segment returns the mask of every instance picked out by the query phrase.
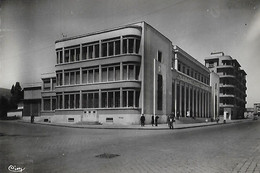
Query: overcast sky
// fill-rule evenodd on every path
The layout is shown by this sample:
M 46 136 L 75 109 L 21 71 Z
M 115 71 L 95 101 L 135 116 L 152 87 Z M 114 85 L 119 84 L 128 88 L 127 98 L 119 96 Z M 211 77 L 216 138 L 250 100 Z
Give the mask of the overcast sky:
M 55 53 L 55 41 L 62 38 L 62 34 L 68 37 L 74 36 L 136 22 L 145 21 L 171 40 L 174 45 L 177 45 L 202 63 L 204 64 L 204 59 L 209 56 L 211 52 L 222 51 L 226 54 L 231 56 L 238 61 L 247 74 L 247 107 L 253 107 L 253 102 L 260 102 L 260 82 L 259 78 L 260 74 L 260 0 L 0 0 L 0 87 L 9 88 L 18 81 L 22 84 L 40 82 L 40 74 L 48 72 L 54 72 L 56 60 Z

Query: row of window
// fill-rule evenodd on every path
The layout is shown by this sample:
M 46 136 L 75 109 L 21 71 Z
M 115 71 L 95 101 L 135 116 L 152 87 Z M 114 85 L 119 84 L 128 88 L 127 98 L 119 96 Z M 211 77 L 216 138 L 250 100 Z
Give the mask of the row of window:
M 57 64 L 67 63 L 72 62 L 91 59 L 96 58 L 105 57 L 123 54 L 129 54 L 133 53 L 137 54 L 139 53 L 140 43 L 140 37 L 134 36 L 124 36 L 121 42 L 121 38 L 119 37 L 107 40 L 98 41 L 90 43 L 75 46 L 71 47 L 64 48 L 64 53 L 62 49 L 58 49 L 56 50 L 57 60 Z
M 85 92 L 82 93 L 82 99 L 81 101 L 80 99 L 80 94 L 79 92 L 73 93 L 64 93 L 64 96 L 61 94 L 57 94 L 57 108 L 60 109 L 75 109 L 80 108 L 80 100 L 81 102 L 82 104 L 82 108 L 108 108 L 129 107 L 139 107 L 139 103 L 140 91 L 139 91 L 132 89 L 123 89 L 122 94 L 121 96 L 119 88 L 118 90 L 101 91 L 101 95 L 99 97 L 99 92 L 97 91 Z M 101 101 L 99 100 L 101 97 Z M 63 100 L 64 97 L 64 101 Z
M 209 85 L 209 81 L 210 83 L 209 77 L 207 77 L 191 68 L 184 64 L 185 63 L 178 62 L 178 71 L 179 71 L 186 74 L 191 77 L 196 79 L 208 85 Z
M 56 97 L 52 97 L 54 96 L 50 97 L 44 97 L 43 100 L 43 110 L 46 111 L 51 111 L 56 109 Z
M 96 67 L 82 69 L 82 80 L 80 77 L 80 69 L 75 69 L 72 71 L 64 71 L 64 73 L 60 72 L 57 72 L 57 86 L 68 85 L 92 83 L 105 82 L 111 81 L 128 80 L 138 80 L 138 78 L 140 71 L 140 66 L 136 64 L 125 64 L 123 65 L 122 74 L 122 80 L 121 78 L 120 67 L 119 63 L 118 65 L 108 66 L 100 67 L 102 68 Z M 63 74 L 64 76 L 64 82 L 63 79 Z

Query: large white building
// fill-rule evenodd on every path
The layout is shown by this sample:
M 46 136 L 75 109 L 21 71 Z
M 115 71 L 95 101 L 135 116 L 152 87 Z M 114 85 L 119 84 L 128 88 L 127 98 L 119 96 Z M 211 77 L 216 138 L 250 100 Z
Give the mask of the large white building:
M 173 46 L 171 41 L 151 26 L 144 22 L 141 22 L 120 27 L 64 39 L 56 41 L 55 45 L 57 62 L 55 65 L 56 73 L 44 74 L 42 78 L 43 83 L 41 95 L 41 115 L 35 119 L 39 121 L 60 122 L 80 122 L 84 121 L 88 122 L 105 123 L 128 124 L 139 124 L 141 115 L 146 116 L 146 123 L 151 123 L 151 115 L 159 115 L 159 123 L 166 123 L 167 116 L 173 113 L 180 118 L 187 118 L 194 117 L 202 120 L 213 117 L 211 103 L 210 71 L 202 64 L 177 46 Z

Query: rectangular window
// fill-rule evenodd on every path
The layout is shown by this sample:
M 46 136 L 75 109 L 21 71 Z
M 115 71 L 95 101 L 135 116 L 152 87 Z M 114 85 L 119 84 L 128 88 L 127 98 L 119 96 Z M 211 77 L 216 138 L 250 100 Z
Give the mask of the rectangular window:
M 87 104 L 88 102 L 87 107 L 89 108 L 93 108 L 93 104 L 94 100 L 93 93 L 88 93 L 88 100 Z
M 69 72 L 66 72 L 65 75 L 65 79 L 64 83 L 65 85 L 69 85 Z
M 139 107 L 139 101 L 140 95 L 140 91 L 136 91 L 135 94 L 135 107 Z
M 128 91 L 128 107 L 133 107 L 134 105 L 134 91 Z
M 121 80 L 120 79 L 120 66 L 116 66 L 115 69 L 115 81 Z
M 56 108 L 56 98 L 53 97 L 52 100 L 52 110 L 55 110 Z
M 134 80 L 135 79 L 134 70 L 134 65 L 129 65 L 128 76 L 128 80 Z
M 76 61 L 79 61 L 80 59 L 80 48 L 76 48 Z
M 83 94 L 82 95 L 82 108 L 87 108 L 87 94 L 85 93 Z
M 75 51 L 76 50 L 72 49 L 70 51 L 70 62 L 74 62 L 75 60 Z
M 70 72 L 70 84 L 75 84 L 75 73 L 74 72 Z
M 94 69 L 94 82 L 99 82 L 99 69 Z
M 162 75 L 158 74 L 158 79 L 157 83 L 158 82 L 157 97 L 157 108 L 158 110 L 162 110 L 163 100 L 163 80 Z
M 102 43 L 102 56 L 105 57 L 107 56 L 107 43 Z
M 80 84 L 80 71 L 76 71 L 76 84 Z
M 137 53 L 139 53 L 140 44 L 140 40 L 138 39 L 136 39 L 136 44 L 135 53 L 139 54 Z
M 102 82 L 106 82 L 107 80 L 107 68 L 102 68 Z
M 120 107 L 120 92 L 119 91 L 115 91 L 115 107 Z
M 94 93 L 94 107 L 97 108 L 99 107 L 99 93 Z
M 102 92 L 101 98 L 102 96 L 101 100 L 102 98 L 101 102 L 102 100 L 102 106 L 101 104 L 102 108 L 108 107 L 107 106 L 107 92 Z
M 98 58 L 99 56 L 99 44 L 96 44 L 95 47 L 95 58 Z
M 109 56 L 115 55 L 114 54 L 114 42 L 110 42 L 108 43 L 109 49 Z
M 124 65 L 123 68 L 123 80 L 127 80 L 127 65 Z
M 108 107 L 114 107 L 114 96 L 113 93 L 115 92 L 108 92 Z
M 136 66 L 135 69 L 136 67 L 135 78 L 137 81 L 139 78 L 140 66 Z
M 93 49 L 93 45 L 91 45 L 90 47 L 89 45 L 89 48 L 88 52 L 89 50 L 88 54 L 89 52 L 88 57 L 89 59 L 93 59 L 94 55 L 93 57 L 94 50 Z
M 93 71 L 93 69 L 89 70 L 88 71 L 88 83 L 93 83 L 94 76 Z
M 74 94 L 72 94 L 68 95 L 70 96 L 70 103 L 69 108 L 74 109 L 75 106 L 74 101 Z
M 124 39 L 123 42 L 123 53 L 126 54 L 127 52 L 127 39 Z
M 162 52 L 160 51 L 158 51 L 157 60 L 160 62 L 162 62 Z
M 114 81 L 114 67 L 109 67 L 108 70 L 108 81 Z
M 127 53 L 133 53 L 134 51 L 134 39 L 128 39 L 129 43 L 129 49 L 128 47 L 129 52 Z
M 57 95 L 58 101 L 58 109 L 62 109 L 63 108 L 62 104 L 63 106 L 63 102 L 62 95 Z
M 88 72 L 89 71 L 85 70 L 83 71 L 82 72 L 82 83 L 87 83 L 87 76 Z
M 82 60 L 86 60 L 87 58 L 87 47 L 82 47 Z
M 65 60 L 64 58 L 65 63 L 68 62 L 69 62 L 69 50 L 65 50 L 65 58 L 64 56 Z
M 67 109 L 69 108 L 69 95 L 65 95 L 64 105 L 65 103 L 64 108 Z
M 121 48 L 120 44 L 120 40 L 116 41 L 115 42 L 115 55 L 116 55 L 120 54 L 120 50 Z
M 127 91 L 123 91 L 123 107 L 127 107 Z
M 44 106 L 44 111 L 50 111 L 51 109 L 50 98 L 44 98 L 43 101 L 43 106 L 44 104 L 43 108 Z
M 78 108 L 80 107 L 80 94 L 76 94 L 75 107 Z
M 47 91 L 51 89 L 50 79 L 44 79 L 43 82 L 43 90 Z

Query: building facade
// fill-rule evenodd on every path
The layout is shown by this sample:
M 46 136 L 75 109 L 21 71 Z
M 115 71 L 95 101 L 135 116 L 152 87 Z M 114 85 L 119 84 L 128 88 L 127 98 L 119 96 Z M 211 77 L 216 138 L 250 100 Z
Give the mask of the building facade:
M 55 67 L 56 73 L 46 74 L 41 77 L 43 82 L 41 96 L 41 114 L 42 120 L 52 122 L 89 122 L 104 123 L 127 124 L 140 124 L 140 116 L 144 115 L 146 119 L 146 124 L 151 122 L 151 116 L 159 116 L 159 123 L 165 123 L 168 115 L 174 114 L 180 118 L 192 118 L 206 119 L 211 117 L 211 98 L 210 71 L 204 66 L 180 48 L 177 46 L 173 46 L 171 41 L 159 32 L 145 22 L 142 22 L 111 29 L 56 41 L 55 45 L 57 61 Z
M 239 119 L 244 117 L 245 108 L 246 102 L 246 89 L 247 91 L 246 84 L 246 72 L 239 67 L 241 67 L 238 61 L 230 56 L 226 55 L 225 56 L 223 52 L 218 52 L 220 53 L 212 53 L 211 56 L 206 58 L 205 61 L 205 66 L 211 70 L 212 71 L 218 74 L 220 78 L 220 115 L 227 115 L 228 120 L 229 119 Z

